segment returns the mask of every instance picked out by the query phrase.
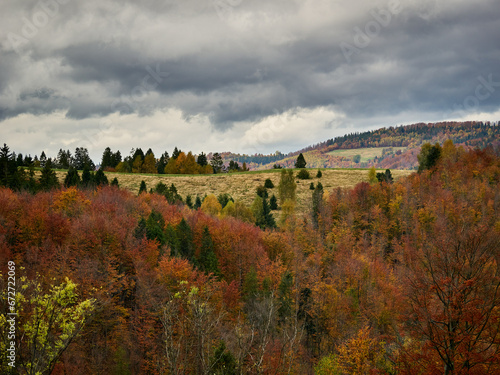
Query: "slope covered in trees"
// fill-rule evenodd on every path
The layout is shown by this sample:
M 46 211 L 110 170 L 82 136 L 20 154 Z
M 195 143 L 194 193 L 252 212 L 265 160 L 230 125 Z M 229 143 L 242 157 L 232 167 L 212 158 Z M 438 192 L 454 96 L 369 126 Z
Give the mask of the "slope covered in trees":
M 441 144 L 447 139 L 451 139 L 455 144 L 473 148 L 484 148 L 488 146 L 498 147 L 500 143 L 500 125 L 496 123 L 474 122 L 442 122 L 440 123 L 422 123 L 404 126 L 391 127 L 360 133 L 353 133 L 337 137 L 286 155 L 281 159 L 275 159 L 261 165 L 249 164 L 252 168 L 271 168 L 275 164 L 279 164 L 286 168 L 293 167 L 298 154 L 303 153 L 309 167 L 346 168 L 360 167 L 365 168 L 373 166 L 382 169 L 416 169 L 418 162 L 416 157 L 422 144 L 428 142 L 433 144 L 437 142 Z M 382 148 L 382 154 L 360 163 L 355 160 L 357 154 L 368 148 Z M 354 150 L 359 148 L 359 152 L 353 152 L 351 156 L 344 156 L 333 152 L 337 150 Z
M 499 373 L 500 356 L 499 311 L 500 265 L 500 157 L 493 149 L 467 150 L 446 142 L 435 152 L 423 152 L 421 171 L 401 180 L 357 184 L 355 188 L 326 191 L 318 185 L 311 193 L 310 216 L 298 218 L 294 215 L 294 181 L 285 170 L 278 189 L 284 213 L 276 229 L 264 229 L 236 217 L 236 203 L 225 200 L 226 209 L 216 200 L 197 210 L 178 204 L 171 205 L 163 195 L 153 193 L 133 194 L 108 185 L 95 189 L 62 188 L 32 194 L 0 188 L 0 258 L 16 262 L 16 292 L 25 297 L 18 300 L 18 337 L 36 337 L 37 331 L 50 354 L 32 349 L 37 340 L 16 340 L 19 365 L 45 373 L 61 374 L 118 373 L 233 374 L 237 373 L 318 374 L 386 373 L 469 374 Z M 39 313 L 46 300 L 61 308 L 58 322 L 65 322 L 66 331 L 51 320 L 47 336 L 45 315 Z M 7 292 L 7 262 L 1 264 L 1 293 Z M 64 351 L 49 349 L 71 337 Z M 5 337 L 8 324 L 5 319 L 0 320 L 0 334 Z M 5 295 L 0 301 L 2 312 L 7 310 Z M 6 361 L 1 362 L 0 372 L 7 373 Z M 1 341 L 1 352 L 6 354 L 5 341 Z

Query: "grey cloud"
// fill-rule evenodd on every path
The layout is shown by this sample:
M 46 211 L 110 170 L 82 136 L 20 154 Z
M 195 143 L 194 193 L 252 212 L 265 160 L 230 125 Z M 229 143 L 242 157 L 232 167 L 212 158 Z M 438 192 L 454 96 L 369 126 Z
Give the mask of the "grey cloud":
M 370 10 L 387 9 L 389 1 L 360 4 L 344 1 L 331 2 L 318 0 L 310 9 L 300 2 L 280 1 L 254 1 L 228 2 L 222 12 L 210 1 L 152 1 L 76 2 L 59 6 L 59 12 L 29 45 L 33 61 L 55 61 L 50 82 L 31 83 L 22 79 L 23 71 L 16 68 L 17 58 L 4 40 L 0 60 L 0 120 L 23 113 L 50 113 L 56 110 L 67 110 L 67 117 L 79 119 L 106 115 L 112 112 L 150 114 L 158 109 L 179 108 L 188 117 L 200 114 L 208 116 L 216 128 L 225 129 L 240 121 L 256 121 L 267 116 L 296 108 L 332 107 L 349 117 L 368 120 L 375 115 L 385 116 L 410 111 L 445 114 L 475 91 L 480 76 L 491 74 L 500 82 L 500 10 L 494 0 L 473 3 L 449 1 L 433 2 L 401 1 L 399 12 L 371 38 L 367 47 L 358 48 L 348 62 L 339 44 L 343 41 L 354 46 L 355 27 L 365 30 L 366 25 L 375 20 Z M 150 68 L 158 67 L 169 75 L 147 90 L 144 97 L 134 99 L 134 89 L 141 85 Z M 36 1 L 28 4 L 9 4 L 17 18 L 34 13 Z M 482 111 L 498 110 L 500 95 L 498 90 L 480 103 Z M 22 93 L 14 103 L 4 95 L 7 85 Z M 8 25 L 19 32 L 20 26 L 9 20 Z M 5 11 L 0 19 L 9 17 Z

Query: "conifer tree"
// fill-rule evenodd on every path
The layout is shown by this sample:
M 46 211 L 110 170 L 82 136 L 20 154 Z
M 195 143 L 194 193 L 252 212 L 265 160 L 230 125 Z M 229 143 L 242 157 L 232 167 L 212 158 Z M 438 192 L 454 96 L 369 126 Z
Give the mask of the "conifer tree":
M 110 147 L 106 147 L 106 148 L 103 153 L 101 161 L 101 168 L 113 167 L 112 166 L 112 162 L 113 154 L 111 151 Z
M 180 256 L 179 249 L 179 242 L 176 229 L 171 223 L 168 223 L 164 231 L 165 235 L 166 244 L 170 247 L 170 256 Z
M 184 258 L 192 262 L 194 255 L 194 250 L 192 230 L 186 220 L 183 217 L 180 222 L 176 227 L 176 231 L 178 242 L 178 247 L 179 255 Z
M 65 151 L 65 150 L 60 149 L 57 156 L 56 161 L 57 168 L 65 169 L 69 169 L 71 162 L 71 154 L 69 150 Z
M 118 150 L 117 152 L 113 153 L 112 154 L 111 161 L 111 165 L 109 165 L 113 168 L 117 168 L 115 167 L 122 161 L 122 157 L 120 151 Z
M 44 151 L 43 150 L 40 156 L 40 165 L 42 168 L 45 167 L 47 160 L 47 159 L 46 155 Z
M 16 160 L 16 164 L 18 167 L 22 167 L 25 166 L 23 160 L 23 156 L 20 152 L 17 156 Z
M 217 199 L 220 204 L 222 209 L 230 202 L 233 202 L 234 204 L 234 200 L 229 193 L 222 193 L 218 195 Z
M 317 229 L 319 225 L 319 216 L 323 206 L 323 192 L 324 194 L 323 187 L 320 181 L 318 183 L 312 194 L 312 220 L 315 228 Z
M 94 177 L 94 182 L 96 186 L 104 185 L 108 185 L 109 183 L 107 177 L 104 173 L 102 168 L 100 168 L 96 173 Z
M 385 173 L 377 173 L 376 176 L 377 180 L 380 182 L 392 183 L 393 182 L 393 178 L 390 170 L 388 169 L 386 169 Z
M 255 224 L 262 229 L 269 228 L 276 228 L 276 223 L 273 216 L 272 217 L 271 209 L 268 202 L 266 197 L 263 198 L 257 195 L 252 205 L 252 211 L 256 219 Z
M 302 153 L 300 153 L 295 163 L 295 168 L 305 168 L 306 164 L 307 164 L 305 159 Z
M 94 181 L 94 175 L 92 171 L 91 173 L 89 166 L 86 164 L 83 169 L 82 176 L 82 180 L 81 182 L 83 187 L 88 188 L 89 188 L 93 187 Z
M 179 155 L 182 151 L 176 147 L 175 147 L 172 153 L 172 157 L 171 158 L 175 160 L 176 159 L 177 159 Z
M 202 152 L 201 153 L 197 158 L 197 164 L 198 164 L 202 167 L 203 167 L 209 164 L 208 163 L 206 155 Z
M 222 158 L 220 154 L 216 152 L 217 153 L 214 153 L 210 162 L 211 166 L 212 166 L 214 174 L 221 173 L 222 171 L 223 166 L 223 162 Z
M 158 174 L 165 174 L 165 168 L 170 159 L 168 152 L 165 151 L 161 156 L 156 165 L 157 170 Z
M 75 149 L 75 153 L 71 160 L 71 164 L 78 170 L 83 170 L 86 165 L 91 170 L 95 169 L 95 166 L 92 160 L 91 160 L 87 149 L 82 147 L 78 147 Z
M 64 186 L 67 187 L 75 186 L 75 187 L 80 185 L 81 183 L 80 177 L 77 170 L 72 166 L 70 166 L 66 175 L 64 182 Z
M 273 194 L 270 199 L 270 209 L 272 210 L 276 210 L 278 209 L 277 200 L 276 196 Z
M 205 226 L 202 233 L 201 246 L 198 262 L 199 268 L 207 274 L 212 273 L 217 276 L 218 276 L 220 272 L 218 266 L 218 260 L 215 254 L 214 250 L 214 246 L 211 235 L 207 226 Z
M 195 204 L 194 204 L 193 208 L 196 209 L 200 208 L 202 204 L 202 202 L 199 196 L 197 196 L 195 200 Z
M 189 193 L 186 197 L 186 198 L 185 202 L 187 206 L 191 209 L 193 208 L 192 196 Z
M 419 163 L 418 172 L 420 173 L 425 170 L 434 167 L 440 158 L 442 149 L 438 142 L 434 146 L 429 143 L 425 143 L 421 148 L 421 151 L 417 157 Z
M 0 150 L 0 185 L 9 187 L 14 188 L 15 182 L 17 179 L 17 165 L 16 161 L 13 157 L 13 155 L 10 151 L 9 147 L 4 143 L 4 146 Z
M 55 188 L 59 186 L 59 182 L 57 177 L 55 171 L 52 170 L 51 165 L 52 164 L 50 159 L 48 160 L 47 160 L 43 169 L 42 168 L 41 176 L 39 181 L 40 183 L 40 187 L 45 190 L 49 190 L 53 188 Z
M 138 195 L 139 193 L 139 195 L 146 192 L 147 192 L 147 188 L 146 184 L 144 180 L 142 180 L 140 186 Z
M 145 231 L 146 237 L 150 240 L 156 240 L 160 245 L 164 245 L 166 242 L 164 231 L 165 222 L 163 217 L 161 213 L 153 209 L 146 221 Z
M 264 197 L 263 200 L 263 213 L 265 225 L 266 228 L 276 228 L 276 223 L 272 214 L 271 211 L 269 204 L 266 197 Z

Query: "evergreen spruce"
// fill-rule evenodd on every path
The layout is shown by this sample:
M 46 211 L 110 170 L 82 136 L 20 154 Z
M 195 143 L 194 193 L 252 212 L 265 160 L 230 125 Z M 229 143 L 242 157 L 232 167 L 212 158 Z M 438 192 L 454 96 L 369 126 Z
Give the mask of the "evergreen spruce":
M 16 189 L 17 187 L 19 178 L 17 168 L 17 163 L 12 152 L 11 154 L 9 148 L 4 142 L 4 146 L 0 150 L 0 185 L 6 186 L 10 188 Z
M 82 172 L 82 178 L 81 183 L 84 188 L 92 188 L 94 185 L 94 175 L 87 164 L 85 164 L 85 165 Z
M 208 161 L 206 156 L 203 152 L 198 156 L 197 160 L 197 164 L 198 164 L 202 167 L 208 165 Z
M 55 171 L 53 171 L 51 167 L 52 165 L 50 159 L 45 162 L 45 166 L 42 170 L 40 180 L 39 179 L 41 189 L 45 190 L 49 190 L 54 188 L 59 187 L 59 182 L 57 177 Z
M 179 155 L 182 151 L 180 150 L 176 147 L 175 147 L 172 153 L 172 157 L 171 158 L 175 160 L 177 159 Z
M 299 169 L 305 168 L 306 164 L 307 164 L 305 159 L 302 153 L 300 153 L 295 163 L 295 168 L 301 168 Z
M 64 186 L 67 187 L 75 186 L 76 187 L 80 185 L 81 183 L 80 177 L 77 170 L 72 166 L 70 166 L 66 175 L 64 182 Z
M 218 276 L 220 272 L 218 266 L 218 261 L 214 251 L 214 245 L 209 230 L 207 226 L 205 226 L 202 233 L 201 246 L 200 253 L 198 261 L 199 268 L 207 274 L 212 273 L 216 276 Z
M 176 229 L 173 225 L 169 223 L 166 227 L 164 232 L 167 245 L 170 247 L 170 256 L 174 257 L 175 256 L 180 256 L 179 249 L 179 242 Z
M 221 204 L 221 208 L 223 209 L 230 201 L 234 203 L 234 200 L 229 193 L 223 193 L 219 194 L 217 198 L 219 203 Z
M 194 204 L 193 208 L 196 209 L 200 208 L 202 204 L 202 202 L 199 196 L 197 196 L 195 200 L 195 204 Z
M 317 185 L 312 194 L 312 218 L 313 224 L 316 229 L 319 227 L 319 216 L 323 206 L 323 192 L 324 194 L 323 187 L 320 181 L 319 183 L 318 181 Z
M 273 210 L 277 210 L 278 208 L 277 199 L 275 195 L 274 196 L 274 193 L 270 199 L 270 209 Z
M 192 196 L 191 195 L 187 195 L 186 198 L 185 202 L 187 206 L 191 209 L 193 208 Z
M 139 192 L 138 193 L 139 195 L 143 193 L 147 192 L 147 188 L 146 184 L 144 180 L 142 180 L 140 184 Z
M 189 225 L 183 217 L 182 219 L 176 228 L 176 232 L 178 241 L 178 249 L 179 255 L 183 258 L 190 260 L 188 261 L 193 261 L 194 255 L 194 248 L 192 231 Z
M 109 183 L 107 177 L 104 173 L 101 167 L 96 173 L 95 176 L 95 184 L 96 186 L 105 185 L 105 186 L 109 185 Z
M 146 233 L 146 237 L 150 240 L 156 240 L 160 245 L 164 245 L 166 242 L 164 231 L 165 222 L 163 217 L 161 213 L 153 209 L 147 220 L 145 229 Z

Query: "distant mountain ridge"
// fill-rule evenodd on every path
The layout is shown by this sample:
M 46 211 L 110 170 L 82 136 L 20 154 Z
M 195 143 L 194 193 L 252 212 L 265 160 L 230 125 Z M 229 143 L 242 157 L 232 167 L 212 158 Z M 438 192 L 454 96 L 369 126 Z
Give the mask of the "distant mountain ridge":
M 384 128 L 360 133 L 357 132 L 329 139 L 324 142 L 287 154 L 277 153 L 270 155 L 257 154 L 253 155 L 245 155 L 229 153 L 222 154 L 225 161 L 234 160 L 241 163 L 245 162 L 252 169 L 271 169 L 275 163 L 287 168 L 293 168 L 298 153 L 304 153 L 308 168 L 351 168 L 355 167 L 364 168 L 373 166 L 383 169 L 413 169 L 418 166 L 417 155 L 422 144 L 428 142 L 433 144 L 437 142 L 441 144 L 447 139 L 451 139 L 455 144 L 470 148 L 500 147 L 500 122 L 466 121 L 468 122 L 459 122 L 418 123 L 409 125 Z M 360 159 L 356 164 L 355 160 L 358 154 Z

